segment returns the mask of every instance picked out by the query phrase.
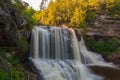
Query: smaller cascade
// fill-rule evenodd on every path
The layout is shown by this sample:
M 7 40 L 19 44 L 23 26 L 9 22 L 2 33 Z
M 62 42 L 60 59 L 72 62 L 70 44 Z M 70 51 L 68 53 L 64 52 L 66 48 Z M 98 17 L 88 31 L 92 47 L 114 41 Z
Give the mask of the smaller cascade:
M 83 64 L 90 65 L 95 65 L 104 66 L 113 67 L 117 67 L 111 63 L 106 63 L 101 55 L 88 50 L 86 46 L 83 38 L 81 36 L 81 41 L 79 41 L 79 46 L 81 54 L 81 59 Z
M 94 54 L 93 52 L 87 50 L 85 43 L 82 37 L 81 36 L 81 41 L 79 43 L 80 50 L 82 58 L 82 62 L 85 64 L 95 64 L 99 61 L 98 60 Z

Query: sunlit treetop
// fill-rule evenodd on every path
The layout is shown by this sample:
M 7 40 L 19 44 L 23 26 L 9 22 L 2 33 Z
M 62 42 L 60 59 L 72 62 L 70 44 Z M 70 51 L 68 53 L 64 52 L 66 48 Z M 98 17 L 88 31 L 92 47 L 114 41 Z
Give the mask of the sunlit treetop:
M 113 6 L 115 8 L 115 12 L 113 9 L 114 12 L 112 13 L 117 13 L 119 16 L 118 12 L 119 14 L 119 9 L 116 7 L 119 7 L 119 4 L 116 3 L 120 3 L 120 1 L 116 0 L 51 0 L 46 8 L 42 8 L 41 10 L 36 12 L 33 16 L 33 17 L 39 24 L 46 25 L 58 26 L 62 24 L 65 24 L 70 27 L 82 27 L 82 28 L 86 27 L 88 22 L 91 22 L 94 18 L 95 14 L 96 15 L 95 11 L 103 11 L 107 13 L 112 10 Z

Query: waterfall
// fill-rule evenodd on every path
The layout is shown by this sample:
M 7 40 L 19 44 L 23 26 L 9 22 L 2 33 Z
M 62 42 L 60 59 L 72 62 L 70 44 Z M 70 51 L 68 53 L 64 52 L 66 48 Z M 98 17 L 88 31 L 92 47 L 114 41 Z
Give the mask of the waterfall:
M 80 50 L 82 63 L 88 65 L 95 65 L 104 66 L 116 68 L 116 66 L 114 64 L 105 62 L 102 56 L 101 55 L 88 50 L 86 46 L 83 38 L 81 36 L 81 41 L 79 41 L 79 48 Z
M 85 45 L 85 43 L 82 37 L 81 36 L 81 41 L 79 41 L 79 46 L 82 57 L 82 62 L 85 64 L 96 64 L 101 61 L 103 62 L 104 60 L 101 56 L 96 54 L 96 53 L 89 51 L 87 49 Z
M 103 78 L 92 73 L 84 64 L 95 63 L 97 62 L 95 61 L 91 58 L 92 56 L 83 51 L 88 49 L 85 46 L 83 41 L 79 42 L 78 41 L 76 37 L 76 35 L 73 29 L 68 28 L 52 27 L 46 27 L 38 26 L 40 27 L 35 27 L 32 31 L 31 37 L 30 52 L 30 58 L 38 71 L 40 76 L 41 76 L 42 80 L 103 80 Z M 96 60 L 98 59 L 94 59 Z M 87 56 L 89 57 L 86 57 Z M 88 58 L 90 59 L 87 59 Z
M 40 28 L 42 27 L 38 28 L 40 27 L 35 27 L 32 32 L 31 39 L 31 47 L 30 52 L 31 56 L 30 57 L 37 59 L 63 59 L 61 60 L 68 59 L 75 59 L 77 61 L 81 62 L 80 59 L 81 61 L 80 56 L 80 51 L 78 45 L 79 47 L 78 43 L 75 33 L 72 29 L 66 29 L 65 27 L 65 29 L 57 27 L 56 29 L 56 27 L 50 28 L 44 27 Z

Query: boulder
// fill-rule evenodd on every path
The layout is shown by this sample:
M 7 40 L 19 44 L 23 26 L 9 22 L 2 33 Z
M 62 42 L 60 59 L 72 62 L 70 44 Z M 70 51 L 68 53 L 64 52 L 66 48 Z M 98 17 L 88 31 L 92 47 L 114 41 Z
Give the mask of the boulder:
M 120 69 L 109 67 L 103 66 L 99 66 L 95 65 L 97 66 L 88 66 L 94 73 L 100 76 L 104 77 L 104 80 L 120 80 Z

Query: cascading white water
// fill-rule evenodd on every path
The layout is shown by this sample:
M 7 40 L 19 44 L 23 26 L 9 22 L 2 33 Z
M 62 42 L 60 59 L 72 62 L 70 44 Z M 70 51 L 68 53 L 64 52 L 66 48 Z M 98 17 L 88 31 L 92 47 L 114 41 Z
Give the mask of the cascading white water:
M 36 59 L 32 59 L 33 62 L 35 66 L 39 72 L 40 76 L 42 76 L 42 80 L 103 80 L 103 78 L 99 76 L 95 75 L 92 73 L 91 72 L 89 69 L 82 64 L 79 63 L 79 62 L 72 60 L 48 60 Z
M 79 41 L 80 53 L 81 51 L 82 58 L 82 62 L 85 64 L 96 64 L 100 61 L 99 60 L 98 58 L 101 58 L 99 59 L 103 61 L 105 60 L 101 57 L 100 57 L 97 58 L 96 54 L 90 51 L 88 51 L 85 45 L 85 43 L 82 37 L 81 36 L 81 41 Z
M 75 34 L 73 30 L 71 29 L 64 29 L 56 27 L 50 28 L 45 27 L 39 28 L 40 27 L 35 27 L 32 32 L 31 41 L 31 47 L 30 52 L 31 56 L 29 56 L 36 59 L 40 59 L 38 58 L 43 59 L 75 59 L 77 61 L 81 62 L 80 59 L 81 61 L 80 57 L 80 53 L 78 45 L 78 42 Z
M 89 70 L 89 69 L 85 67 L 86 66 L 81 63 L 86 62 L 82 60 L 82 54 L 79 53 L 83 52 L 81 50 L 81 45 L 79 50 L 79 46 L 74 30 L 68 28 L 50 27 L 35 27 L 32 32 L 31 37 L 30 58 L 33 62 L 35 66 L 43 80 L 102 80 L 102 77 L 96 76 L 98 75 L 93 75 Z M 91 61 L 92 62 L 95 60 Z
M 79 46 L 81 54 L 81 58 L 83 59 L 81 59 L 83 64 L 92 65 L 106 66 L 111 67 L 116 67 L 114 64 L 110 63 L 106 63 L 100 54 L 98 54 L 88 50 L 82 37 L 81 36 L 81 41 L 79 41 Z

